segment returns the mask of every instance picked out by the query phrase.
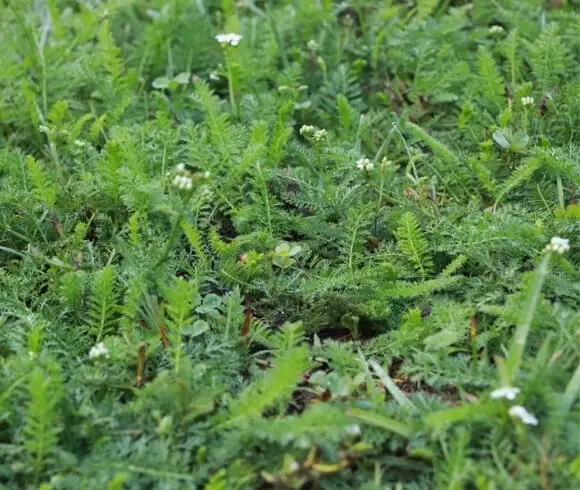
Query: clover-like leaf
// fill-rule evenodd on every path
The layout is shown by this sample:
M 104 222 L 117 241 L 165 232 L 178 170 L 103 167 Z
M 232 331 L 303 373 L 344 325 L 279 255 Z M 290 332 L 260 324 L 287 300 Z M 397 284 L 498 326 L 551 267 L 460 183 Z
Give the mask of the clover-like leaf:
M 508 138 L 511 138 L 511 131 L 507 128 L 503 128 L 495 131 L 492 136 L 494 140 L 498 145 L 504 149 L 510 149 L 510 143 Z
M 204 333 L 210 329 L 209 324 L 204 320 L 199 319 L 194 322 L 194 323 L 184 328 L 182 332 L 183 334 L 191 337 L 195 337 L 200 335 Z
M 185 85 L 189 83 L 191 79 L 190 77 L 190 73 L 188 72 L 182 72 L 177 75 L 173 80 L 175 82 L 182 85 Z
M 152 83 L 153 88 L 158 89 L 164 89 L 168 88 L 171 82 L 171 80 L 167 77 L 163 76 L 155 79 Z

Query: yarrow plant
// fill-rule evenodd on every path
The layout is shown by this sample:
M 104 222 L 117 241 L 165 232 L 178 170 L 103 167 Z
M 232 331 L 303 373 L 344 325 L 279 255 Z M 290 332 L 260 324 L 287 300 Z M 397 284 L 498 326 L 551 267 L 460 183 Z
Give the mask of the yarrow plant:
M 0 370 L 0 487 L 55 490 L 208 488 L 212 490 L 261 488 L 335 490 L 394 488 L 423 489 L 570 489 L 578 487 L 580 424 L 580 299 L 578 294 L 580 210 L 578 63 L 578 1 L 280 1 L 129 1 L 13 0 L 0 3 Z
M 233 63 L 232 55 L 229 49 L 227 49 L 225 54 L 228 76 L 228 85 L 231 109 L 237 115 L 238 109 L 236 103 L 234 89 L 234 82 L 232 65 Z M 231 47 L 237 47 L 242 39 L 242 35 L 234 33 L 223 33 L 215 36 L 215 40 L 224 48 Z
M 561 238 L 556 236 L 552 238 L 549 244 L 545 247 L 545 251 L 550 252 L 554 252 L 559 254 L 563 254 L 569 251 L 570 247 L 568 239 Z

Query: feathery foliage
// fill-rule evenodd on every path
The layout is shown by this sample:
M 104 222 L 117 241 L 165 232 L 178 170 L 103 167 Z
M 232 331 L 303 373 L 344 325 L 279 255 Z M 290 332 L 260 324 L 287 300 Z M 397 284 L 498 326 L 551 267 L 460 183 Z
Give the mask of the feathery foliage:
M 6 0 L 0 3 L 0 430 L 0 487 L 8 489 L 302 489 L 576 489 L 580 475 L 580 248 L 580 138 L 580 13 L 578 1 L 417 1 L 52 0 Z

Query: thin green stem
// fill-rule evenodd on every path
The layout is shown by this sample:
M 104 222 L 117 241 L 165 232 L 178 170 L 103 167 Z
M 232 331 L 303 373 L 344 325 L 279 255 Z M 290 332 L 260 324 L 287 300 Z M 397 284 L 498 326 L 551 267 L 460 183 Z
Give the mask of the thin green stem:
M 283 64 L 285 69 L 289 69 L 289 63 L 286 51 L 283 44 L 280 33 L 273 15 L 273 11 L 272 0 L 268 0 L 268 10 L 267 14 L 274 36 L 279 48 Z
M 181 225 L 184 215 L 183 210 L 178 216 L 175 222 L 168 241 L 159 259 L 155 265 L 153 271 L 157 270 L 166 260 L 178 236 L 180 231 Z
M 234 85 L 232 65 L 232 59 L 230 47 L 226 47 L 226 60 L 228 76 L 228 87 L 231 109 L 232 113 L 237 117 L 239 116 L 236 102 L 235 98 Z
M 258 161 L 257 166 L 258 173 L 262 185 L 264 201 L 266 210 L 268 229 L 271 236 L 273 233 L 273 229 L 272 225 L 271 212 L 267 187 L 266 183 L 264 180 L 260 165 Z
M 557 191 L 559 203 L 559 207 L 563 209 L 565 208 L 565 201 L 562 180 L 561 176 L 558 173 L 557 180 Z
M 348 269 L 351 270 L 353 269 L 353 265 L 354 249 L 359 228 L 363 218 L 363 216 L 359 215 L 355 224 L 350 243 L 349 247 L 348 264 Z
M 419 178 L 415 164 L 414 159 L 410 150 L 408 146 L 405 138 L 397 125 L 393 122 L 393 127 L 401 139 L 409 159 L 408 168 L 406 174 L 410 179 L 413 183 L 417 183 L 419 180 Z M 409 171 L 409 166 L 413 172 L 412 175 Z
M 529 333 L 531 329 L 537 306 L 540 300 L 541 290 L 545 279 L 548 273 L 551 253 L 546 253 L 542 261 L 536 270 L 534 276 L 527 292 L 526 298 L 514 336 L 511 341 L 507 358 L 505 364 L 506 377 L 509 383 L 512 384 L 520 366 Z

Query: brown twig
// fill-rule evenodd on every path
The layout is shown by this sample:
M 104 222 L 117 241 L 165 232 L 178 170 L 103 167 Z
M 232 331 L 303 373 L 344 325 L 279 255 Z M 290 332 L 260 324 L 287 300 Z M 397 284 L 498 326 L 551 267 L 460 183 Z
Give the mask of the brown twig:
M 136 384 L 139 388 L 144 385 L 145 381 L 144 371 L 147 352 L 147 347 L 145 343 L 139 344 L 138 351 L 137 371 Z
M 247 346 L 248 339 L 247 339 L 253 316 L 254 311 L 251 305 L 251 300 L 250 296 L 245 296 L 245 313 L 244 322 L 242 327 L 241 334 L 244 340 Z

